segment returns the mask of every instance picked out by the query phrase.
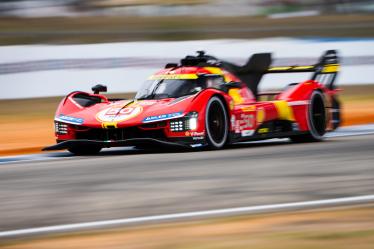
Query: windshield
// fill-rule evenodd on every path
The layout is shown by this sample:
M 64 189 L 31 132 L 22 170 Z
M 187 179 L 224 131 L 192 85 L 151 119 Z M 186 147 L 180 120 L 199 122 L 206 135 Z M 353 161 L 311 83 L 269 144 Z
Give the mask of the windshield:
M 224 83 L 222 78 L 199 78 L 197 79 L 167 79 L 147 80 L 138 92 L 135 97 L 137 99 L 155 99 L 172 98 L 176 98 L 197 93 L 203 89 L 208 88 L 220 88 Z
M 182 96 L 189 95 L 196 93 L 202 90 L 203 88 L 200 80 L 193 79 L 193 80 L 169 79 L 162 79 L 160 80 L 150 80 L 146 81 L 142 87 L 138 92 L 135 97 L 137 99 L 152 99 L 173 98 L 177 98 Z

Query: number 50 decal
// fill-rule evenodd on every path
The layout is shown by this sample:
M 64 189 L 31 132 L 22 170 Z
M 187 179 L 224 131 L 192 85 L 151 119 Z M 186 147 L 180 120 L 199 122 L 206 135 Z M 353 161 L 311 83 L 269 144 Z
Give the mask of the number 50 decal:
M 101 121 L 102 122 L 119 122 L 127 120 L 135 117 L 141 113 L 143 108 L 137 105 L 135 106 L 128 107 L 124 108 L 120 107 L 117 106 L 108 108 L 101 111 L 96 115 L 97 120 Z

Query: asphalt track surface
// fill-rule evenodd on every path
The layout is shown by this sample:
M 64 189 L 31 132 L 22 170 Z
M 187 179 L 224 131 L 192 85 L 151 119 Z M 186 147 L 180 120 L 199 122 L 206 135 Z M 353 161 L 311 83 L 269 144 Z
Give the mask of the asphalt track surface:
M 286 140 L 235 145 L 228 149 L 219 151 L 187 152 L 146 152 L 127 149 L 105 152 L 93 157 L 72 157 L 67 153 L 55 153 L 45 159 L 15 160 L 1 161 L 0 170 L 0 231 L 64 224 L 184 212 L 255 205 L 316 200 L 352 196 L 370 195 L 374 193 L 374 135 L 347 136 L 342 132 L 339 137 L 330 138 L 321 143 L 293 144 Z

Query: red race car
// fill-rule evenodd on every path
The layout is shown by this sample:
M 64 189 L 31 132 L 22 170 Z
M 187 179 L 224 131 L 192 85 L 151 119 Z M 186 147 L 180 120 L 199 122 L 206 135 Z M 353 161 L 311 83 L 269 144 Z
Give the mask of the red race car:
M 178 63 L 169 63 L 161 70 L 149 78 L 137 93 L 134 99 L 110 99 L 99 93 L 107 91 L 104 85 L 98 85 L 92 88 L 94 94 L 83 92 L 73 92 L 67 95 L 59 105 L 55 117 L 55 134 L 58 144 L 44 148 L 44 150 L 66 149 L 77 155 L 98 153 L 103 147 L 128 146 L 144 147 L 179 146 L 194 148 L 199 147 L 203 148 L 220 149 L 229 144 L 237 142 L 287 137 L 296 142 L 321 141 L 326 132 L 336 129 L 340 122 L 340 105 L 336 95 L 334 84 L 339 68 L 339 61 L 336 51 L 330 49 L 322 56 L 317 64 L 306 66 L 271 66 L 271 53 L 253 54 L 245 65 L 239 66 L 216 58 L 198 50 L 198 56 L 187 56 Z M 300 72 L 312 72 L 311 79 L 298 83 L 291 83 L 280 92 L 258 92 L 258 86 L 263 76 L 270 73 L 297 73 Z

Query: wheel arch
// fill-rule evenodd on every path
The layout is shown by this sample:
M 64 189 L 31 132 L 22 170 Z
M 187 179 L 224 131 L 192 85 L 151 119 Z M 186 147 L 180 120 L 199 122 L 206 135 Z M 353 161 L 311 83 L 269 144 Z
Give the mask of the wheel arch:
M 231 115 L 231 111 L 230 106 L 231 97 L 223 92 L 216 89 L 208 89 L 196 95 L 192 101 L 188 109 L 190 111 L 200 111 L 205 113 L 205 107 L 211 97 L 216 96 L 222 101 L 223 101 L 226 111 L 229 116 Z
M 223 95 L 219 94 L 215 93 L 217 94 L 212 95 L 212 97 L 215 96 L 222 100 L 222 101 L 224 104 L 228 118 L 230 119 L 231 112 L 228 101 L 226 99 Z

